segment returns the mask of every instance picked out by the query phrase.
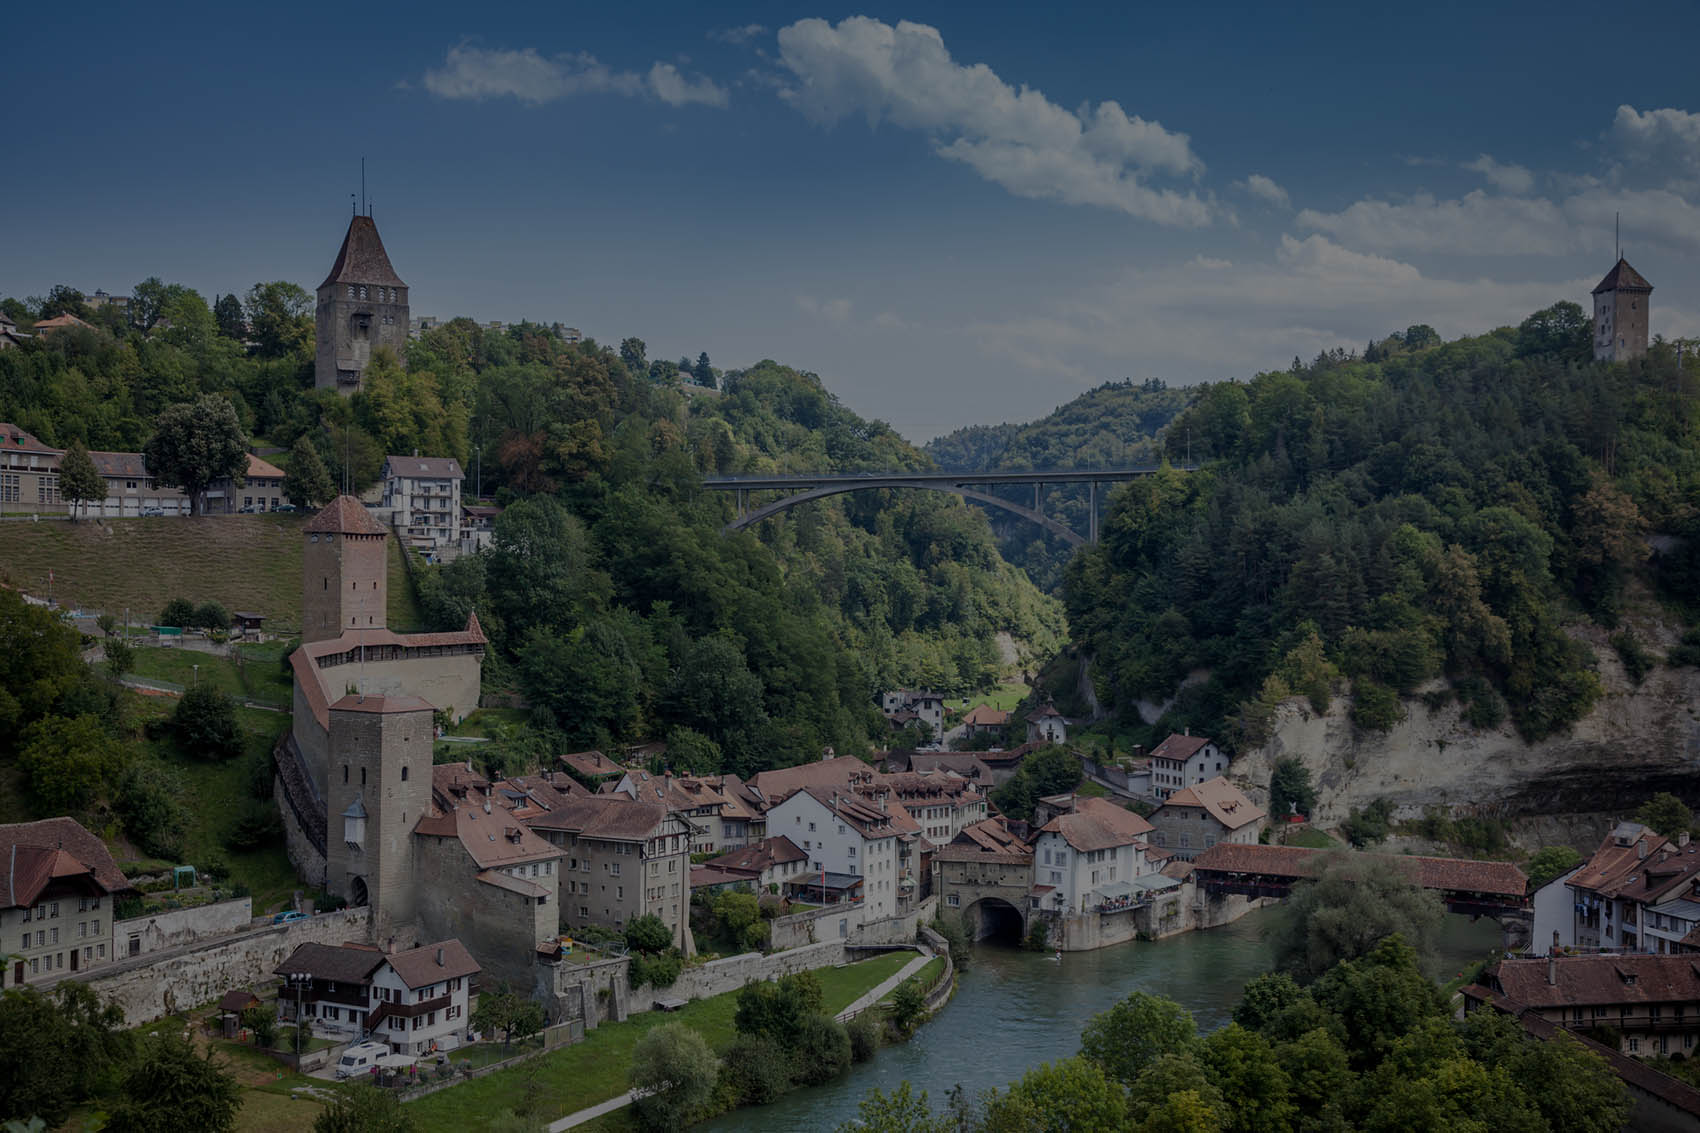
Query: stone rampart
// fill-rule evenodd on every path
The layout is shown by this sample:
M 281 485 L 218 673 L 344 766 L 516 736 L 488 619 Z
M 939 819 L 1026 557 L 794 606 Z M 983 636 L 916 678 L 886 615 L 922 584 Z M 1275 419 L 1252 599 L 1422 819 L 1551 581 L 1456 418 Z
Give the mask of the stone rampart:
M 140 916 L 112 923 L 113 957 L 125 959 L 192 945 L 208 940 L 227 937 L 248 930 L 253 920 L 251 897 L 242 897 L 201 906 Z
M 128 1024 L 133 1026 L 219 999 L 228 990 L 259 985 L 273 979 L 273 970 L 299 945 L 310 942 L 336 944 L 367 939 L 369 909 L 357 908 L 323 914 L 284 925 L 269 925 L 233 936 L 127 960 L 99 969 L 86 981 L 102 1000 L 122 1007 Z
M 865 921 L 859 926 L 851 929 L 849 940 L 852 945 L 881 945 L 912 944 L 916 941 L 919 928 L 932 922 L 937 917 L 937 897 L 927 897 L 908 912 L 897 916 Z
M 809 911 L 776 918 L 770 924 L 770 946 L 778 952 L 821 942 L 836 941 L 843 943 L 862 927 L 866 908 L 863 904 L 840 903 Z
M 747 953 L 685 968 L 678 980 L 670 987 L 659 989 L 647 986 L 632 993 L 632 1010 L 647 1010 L 664 1000 L 695 1000 L 738 990 L 751 981 L 772 980 L 784 975 L 836 965 L 845 961 L 845 943 L 835 939 L 771 954 Z

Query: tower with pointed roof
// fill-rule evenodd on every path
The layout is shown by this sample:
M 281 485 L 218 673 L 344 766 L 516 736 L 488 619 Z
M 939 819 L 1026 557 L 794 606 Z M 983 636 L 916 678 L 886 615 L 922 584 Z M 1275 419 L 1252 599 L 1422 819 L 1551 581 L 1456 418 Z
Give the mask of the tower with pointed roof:
M 1594 359 L 1605 361 L 1624 361 L 1645 355 L 1648 347 L 1650 295 L 1654 287 L 1622 257 L 1593 290 Z
M 359 500 L 341 495 L 304 525 L 302 643 L 307 644 L 337 638 L 347 631 L 386 629 L 387 583 L 387 533 Z
M 329 274 L 317 290 L 315 386 L 335 389 L 348 395 L 359 389 L 375 348 L 389 347 L 400 361 L 405 357 L 409 324 L 408 288 L 393 269 L 371 215 L 354 215 Z

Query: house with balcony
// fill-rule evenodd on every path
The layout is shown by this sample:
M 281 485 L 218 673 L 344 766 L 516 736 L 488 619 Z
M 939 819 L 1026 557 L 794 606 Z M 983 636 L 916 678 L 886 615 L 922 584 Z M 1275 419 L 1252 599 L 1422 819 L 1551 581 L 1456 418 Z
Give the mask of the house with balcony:
M 317 1034 L 353 1041 L 368 1039 L 386 1043 L 397 1054 L 418 1056 L 464 1044 L 480 965 L 458 939 L 452 939 L 401 952 L 387 953 L 376 947 L 303 943 L 273 972 L 283 980 L 278 999 L 280 1020 L 293 1023 L 300 1019 L 310 1020 Z
M 900 824 L 888 799 L 877 801 L 841 788 L 810 786 L 794 791 L 767 813 L 769 837 L 784 836 L 809 856 L 808 875 L 792 886 L 815 884 L 825 874 L 825 896 L 858 888 L 870 919 L 886 918 L 898 913 L 898 899 L 905 880 L 900 865 L 899 834 L 913 833 L 914 822 L 905 813 Z
M 421 457 L 416 454 L 412 456 L 387 455 L 381 474 L 383 488 L 380 507 L 387 515 L 406 546 L 415 550 L 435 553 L 456 548 L 461 534 L 462 519 L 461 486 L 465 475 L 457 460 L 443 457 Z
M 1039 910 L 1069 915 L 1133 905 L 1139 896 L 1134 880 L 1153 871 L 1148 854 L 1152 824 L 1140 816 L 1105 799 L 1084 797 L 1073 800 L 1071 811 L 1051 818 L 1038 832 L 1031 845 L 1033 890 L 1040 899 Z

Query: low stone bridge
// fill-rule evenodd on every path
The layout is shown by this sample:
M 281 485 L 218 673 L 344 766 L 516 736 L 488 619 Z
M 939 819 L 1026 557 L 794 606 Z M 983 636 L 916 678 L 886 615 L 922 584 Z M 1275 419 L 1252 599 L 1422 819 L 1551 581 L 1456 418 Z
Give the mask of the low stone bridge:
M 1046 470 L 1026 472 L 911 472 L 708 477 L 702 482 L 706 488 L 737 493 L 738 516 L 725 530 L 737 531 L 805 501 L 862 490 L 903 488 L 942 491 L 1015 514 L 1039 526 L 1073 547 L 1097 541 L 1099 522 L 1099 485 L 1129 481 L 1164 471 L 1192 471 L 1190 467 L 1154 466 L 1103 470 Z M 1041 512 L 1040 489 L 1046 485 L 1084 483 L 1089 486 L 1088 533 L 1084 536 Z M 1029 507 L 984 490 L 993 485 L 1032 485 L 1034 503 Z M 748 508 L 749 492 L 788 492 L 783 498 Z
M 1349 860 L 1385 863 L 1404 874 L 1414 883 L 1437 894 L 1450 912 L 1473 916 L 1490 916 L 1500 924 L 1508 950 L 1527 945 L 1532 926 L 1532 908 L 1527 894 L 1528 878 L 1519 868 L 1510 862 L 1393 855 L 1352 854 L 1299 847 L 1218 843 L 1193 860 L 1195 884 L 1208 893 L 1285 898 L 1297 882 L 1320 875 L 1330 861 L 1345 856 Z
M 994 938 L 1017 944 L 1027 936 L 1031 914 L 1032 854 L 988 853 L 976 847 L 952 843 L 940 848 L 933 856 L 934 893 L 939 896 L 941 914 L 962 916 L 965 929 L 974 940 Z

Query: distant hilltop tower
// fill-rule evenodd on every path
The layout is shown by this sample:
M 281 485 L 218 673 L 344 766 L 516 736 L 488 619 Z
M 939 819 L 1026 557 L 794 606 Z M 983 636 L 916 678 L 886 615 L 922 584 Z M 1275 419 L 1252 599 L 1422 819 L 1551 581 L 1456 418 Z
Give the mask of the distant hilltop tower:
M 409 327 L 408 289 L 391 265 L 371 215 L 354 215 L 330 273 L 317 290 L 315 386 L 350 394 L 359 389 L 374 347 L 390 346 L 399 361 L 405 358 Z
M 1622 257 L 1593 290 L 1594 306 L 1594 359 L 1606 361 L 1625 361 L 1645 355 L 1648 349 L 1650 295 L 1654 287 Z

